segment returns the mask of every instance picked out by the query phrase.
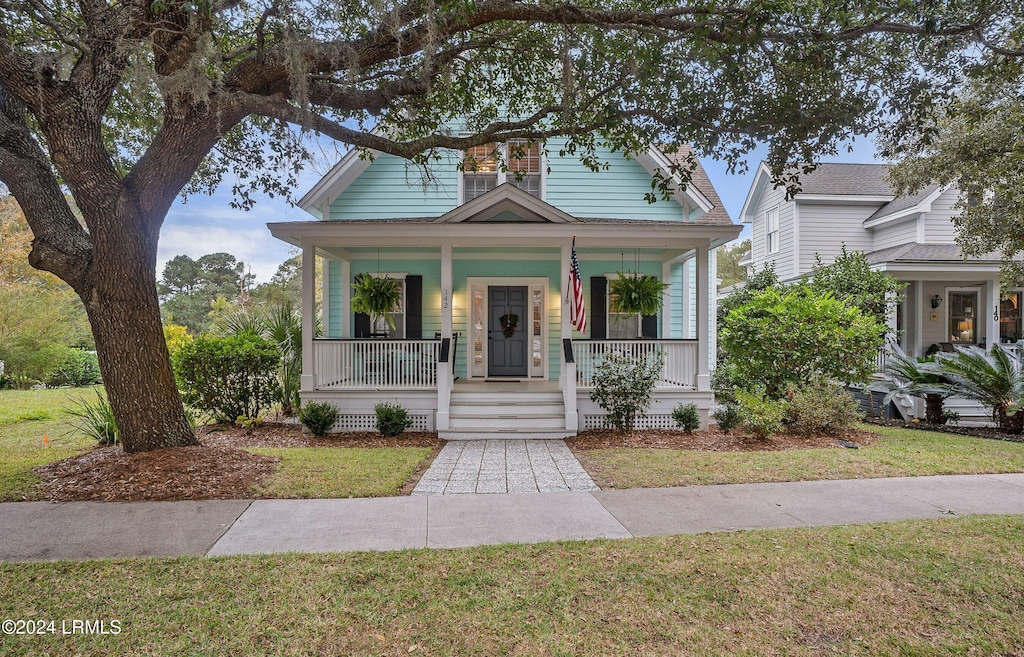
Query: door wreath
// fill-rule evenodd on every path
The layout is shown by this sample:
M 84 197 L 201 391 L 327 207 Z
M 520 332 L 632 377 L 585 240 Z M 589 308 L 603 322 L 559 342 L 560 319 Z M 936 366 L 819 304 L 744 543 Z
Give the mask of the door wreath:
M 519 318 L 517 314 L 507 313 L 499 318 L 503 335 L 507 338 L 511 338 L 515 331 Z

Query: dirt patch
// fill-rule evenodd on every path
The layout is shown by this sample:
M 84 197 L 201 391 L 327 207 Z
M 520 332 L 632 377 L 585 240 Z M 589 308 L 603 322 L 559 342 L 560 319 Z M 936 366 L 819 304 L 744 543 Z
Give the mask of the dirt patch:
M 443 444 L 436 433 L 418 432 L 407 432 L 394 437 L 386 437 L 376 432 L 355 432 L 333 433 L 323 437 L 317 437 L 309 433 L 303 433 L 301 426 L 293 423 L 261 423 L 255 430 L 249 431 L 230 424 L 220 424 L 204 426 L 198 432 L 200 442 L 207 446 L 240 448 L 255 447 L 334 447 L 357 448 L 400 447 L 438 447 Z
M 763 440 L 740 432 L 727 433 L 714 429 L 687 434 L 677 430 L 637 430 L 629 432 L 602 429 L 582 431 L 578 436 L 565 440 L 573 450 L 621 448 L 672 449 L 721 452 L 732 451 L 774 451 L 792 449 L 825 448 L 844 448 L 840 440 L 864 447 L 877 439 L 877 435 L 866 431 L 850 430 L 840 435 L 819 435 L 801 436 L 785 434 L 775 435 Z
M 54 501 L 144 501 L 246 498 L 252 486 L 274 470 L 277 459 L 230 448 L 199 446 L 164 449 L 130 455 L 117 446 L 98 448 L 88 453 L 36 468 L 43 478 L 41 486 L 45 498 Z

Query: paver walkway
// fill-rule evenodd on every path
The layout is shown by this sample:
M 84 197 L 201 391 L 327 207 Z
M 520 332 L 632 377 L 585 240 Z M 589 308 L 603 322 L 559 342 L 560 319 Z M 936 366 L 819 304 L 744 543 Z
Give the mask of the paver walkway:
M 592 479 L 571 452 L 563 440 L 471 440 L 467 441 L 448 441 L 412 492 L 412 496 L 467 494 L 541 493 L 598 490 Z

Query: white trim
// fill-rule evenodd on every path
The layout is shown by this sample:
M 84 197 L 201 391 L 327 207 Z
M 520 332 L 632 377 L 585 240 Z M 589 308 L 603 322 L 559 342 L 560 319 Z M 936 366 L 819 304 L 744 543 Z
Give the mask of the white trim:
M 716 206 L 692 183 L 687 185 L 685 191 L 681 189 L 682 180 L 679 176 L 671 173 L 671 163 L 666 155 L 652 146 L 647 152 L 638 154 L 635 159 L 652 177 L 657 170 L 669 176 L 674 185 L 672 192 L 673 199 L 681 206 L 682 220 L 689 220 L 688 213 L 688 205 L 691 203 L 701 209 L 704 215 Z
M 488 219 L 507 211 L 515 212 L 531 223 L 578 223 L 577 219 L 561 210 L 507 182 L 500 182 L 495 188 L 482 195 L 460 205 L 433 221 L 433 223 L 486 223 Z M 484 217 L 479 221 L 473 221 L 479 217 Z
M 307 212 L 316 216 L 318 208 L 322 214 L 321 219 L 329 219 L 330 204 L 382 154 L 378 151 L 371 151 L 373 159 L 359 158 L 360 149 L 351 148 L 331 170 L 322 178 L 298 201 L 297 205 Z
M 765 163 L 761 162 L 756 171 L 753 183 L 749 189 L 739 215 L 741 223 L 752 224 L 754 219 L 753 212 L 756 208 L 761 196 L 764 192 L 764 187 L 770 179 L 770 171 Z
M 914 206 L 890 214 L 884 215 L 865 221 L 863 225 L 866 228 L 874 228 L 884 224 L 897 223 L 902 220 L 905 220 L 919 214 L 927 213 L 932 211 L 932 205 L 949 187 L 940 186 Z
M 796 277 L 801 273 L 801 255 L 799 247 L 799 237 L 800 233 L 799 218 L 799 204 L 793 203 L 793 224 L 792 233 L 793 237 L 791 242 L 793 265 L 793 276 Z M 751 243 L 751 254 L 753 250 Z
M 798 193 L 793 199 L 798 202 L 809 202 L 821 204 L 868 205 L 886 204 L 896 199 L 895 195 L 866 195 L 848 194 L 844 195 L 832 194 L 812 194 Z
M 466 310 L 464 327 L 466 337 L 466 378 L 481 380 L 488 376 L 489 361 L 488 350 L 485 339 L 482 347 L 483 363 L 483 375 L 473 376 L 472 327 L 472 293 L 475 285 L 484 288 L 483 336 L 489 335 L 489 297 L 486 291 L 489 286 L 525 286 L 528 290 L 528 310 L 532 313 L 532 292 L 538 287 L 542 289 L 541 329 L 542 351 L 542 360 L 540 368 L 534 368 L 532 354 L 532 314 L 529 319 L 530 332 L 527 343 L 528 371 L 527 379 L 548 380 L 549 349 L 549 280 L 545 277 L 465 277 L 466 285 Z

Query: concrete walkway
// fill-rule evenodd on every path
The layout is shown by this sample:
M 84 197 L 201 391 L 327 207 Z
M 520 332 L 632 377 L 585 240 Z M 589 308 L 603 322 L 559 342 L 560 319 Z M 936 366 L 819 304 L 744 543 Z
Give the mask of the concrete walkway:
M 572 453 L 563 440 L 468 440 L 447 442 L 412 492 L 412 496 L 467 494 L 539 493 L 598 490 L 592 479 Z
M 1024 513 L 1024 474 L 1007 474 L 854 480 L 526 494 L 425 496 L 364 499 L 104 503 L 100 502 L 0 504 L 0 560 L 13 561 L 115 557 L 248 554 L 290 551 L 315 552 L 417 548 L 452 548 L 478 545 L 698 533 L 752 529 L 844 524 L 987 513 L 1005 514 Z

